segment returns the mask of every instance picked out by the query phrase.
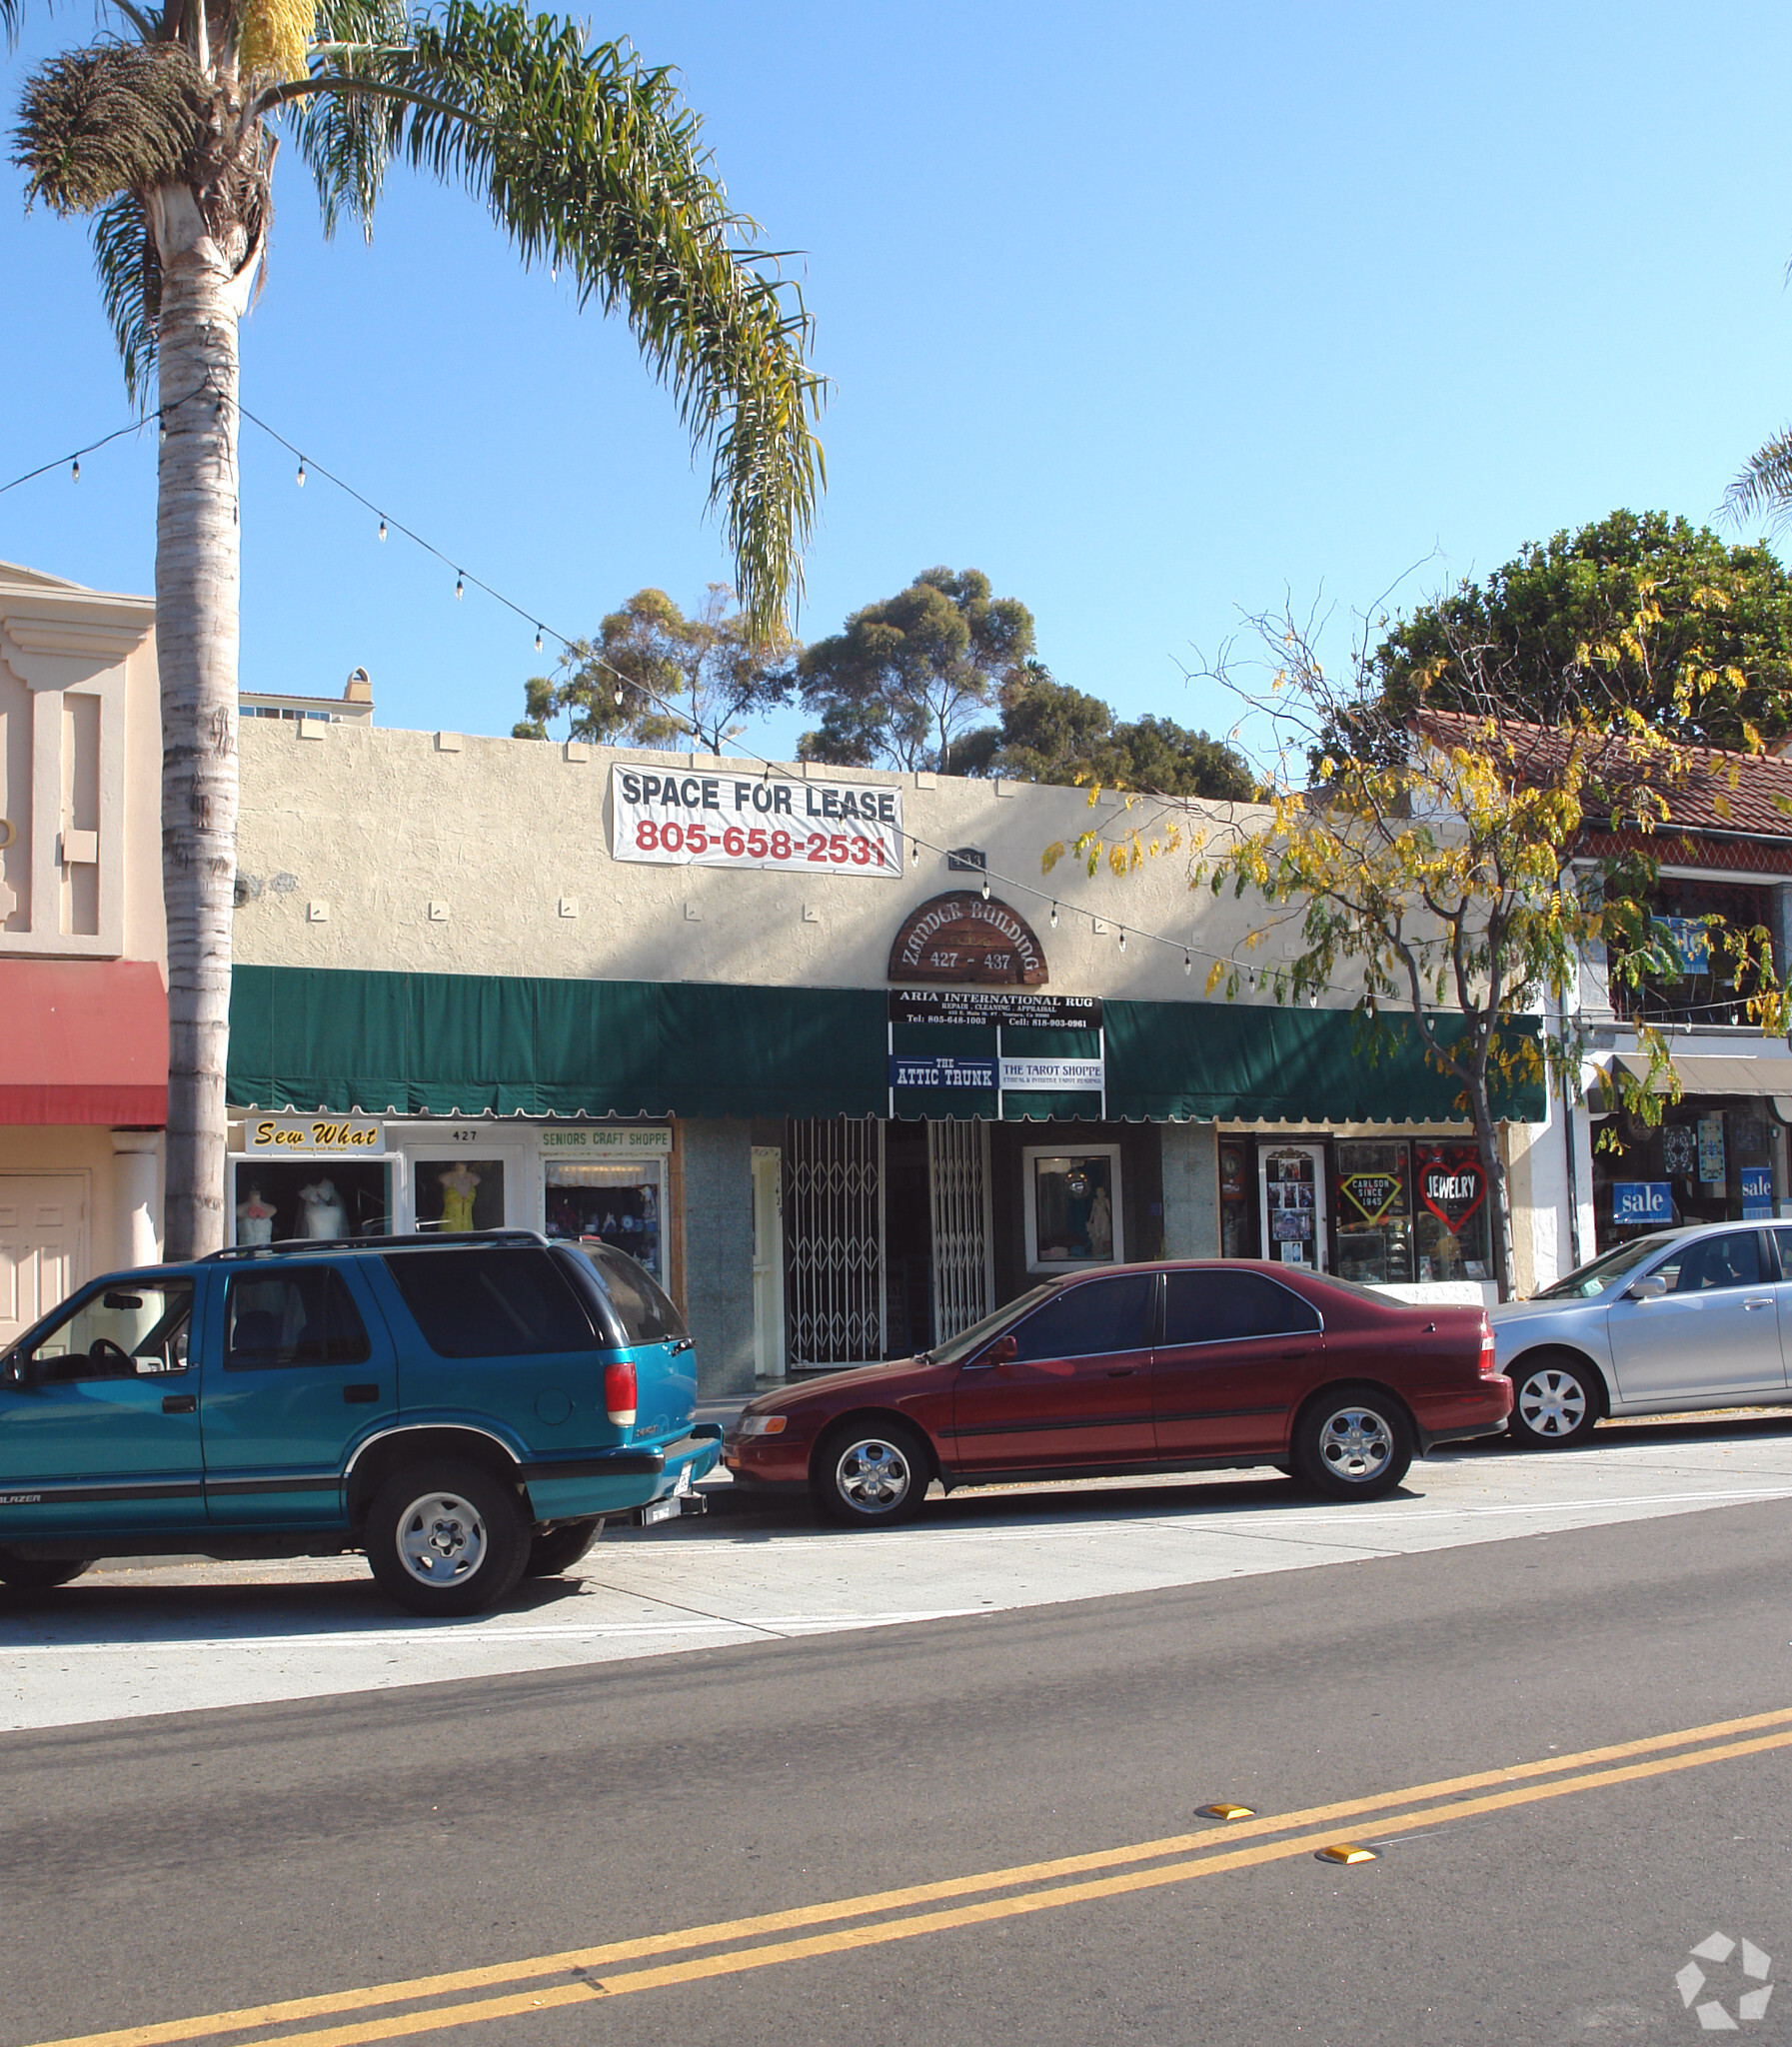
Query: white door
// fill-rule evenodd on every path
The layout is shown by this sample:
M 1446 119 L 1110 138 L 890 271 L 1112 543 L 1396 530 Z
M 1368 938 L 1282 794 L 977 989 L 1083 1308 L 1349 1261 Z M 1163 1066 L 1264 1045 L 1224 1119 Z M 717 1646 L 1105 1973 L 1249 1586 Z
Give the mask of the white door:
M 755 1146 L 752 1153 L 754 1217 L 754 1256 L 753 1267 L 755 1373 L 761 1378 L 782 1378 L 785 1373 L 783 1181 L 783 1160 L 780 1148 Z
M 44 1175 L 0 1174 L 0 1347 L 9 1345 L 20 1333 L 74 1291 L 86 1279 L 86 1176 L 80 1173 Z
M 1327 1270 L 1327 1229 L 1324 1145 L 1311 1142 L 1293 1142 L 1276 1145 L 1264 1144 L 1259 1149 L 1259 1185 L 1262 1256 L 1270 1261 L 1303 1265 L 1315 1270 Z

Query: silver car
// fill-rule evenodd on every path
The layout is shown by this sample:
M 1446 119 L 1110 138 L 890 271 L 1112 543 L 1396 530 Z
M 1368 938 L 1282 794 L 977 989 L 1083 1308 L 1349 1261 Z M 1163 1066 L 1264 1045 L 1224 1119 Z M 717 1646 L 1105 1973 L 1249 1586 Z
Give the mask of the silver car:
M 1512 1379 L 1515 1396 L 1509 1432 L 1522 1445 L 1553 1446 L 1585 1441 L 1601 1417 L 1747 1405 L 1792 1404 L 1792 1225 L 1725 1222 L 1667 1231 L 1626 1242 L 1574 1271 L 1529 1301 L 1490 1308 L 1499 1368 Z

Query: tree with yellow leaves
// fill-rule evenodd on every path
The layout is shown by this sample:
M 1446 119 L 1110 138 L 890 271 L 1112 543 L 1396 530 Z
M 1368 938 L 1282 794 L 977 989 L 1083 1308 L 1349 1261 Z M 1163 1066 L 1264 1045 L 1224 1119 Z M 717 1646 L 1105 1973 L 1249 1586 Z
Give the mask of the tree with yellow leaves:
M 1459 1084 L 1459 1106 L 1473 1123 L 1488 1191 L 1499 1296 L 1511 1297 L 1512 1247 L 1509 1195 L 1492 1099 L 1511 1080 L 1578 1073 L 1587 1040 L 1577 1018 L 1580 963 L 1601 960 L 1617 986 L 1672 973 L 1670 936 L 1649 909 L 1659 865 L 1651 849 L 1671 827 L 1689 758 L 1636 710 L 1584 694 L 1579 710 L 1552 727 L 1514 719 L 1488 647 L 1449 637 L 1434 657 L 1433 685 L 1451 709 L 1388 703 L 1358 658 L 1353 685 L 1339 687 L 1320 664 L 1311 629 L 1288 616 L 1253 621 L 1271 656 L 1268 689 L 1243 688 L 1224 661 L 1215 672 L 1271 730 L 1274 763 L 1250 808 L 1131 801 L 1118 830 L 1084 833 L 1073 847 L 1093 872 L 1103 863 L 1122 876 L 1150 858 L 1186 854 L 1192 884 L 1261 903 L 1244 955 L 1292 927 L 1298 936 L 1292 955 L 1253 974 L 1283 1004 L 1351 994 L 1371 1059 L 1388 1017 L 1407 1015 L 1434 1066 Z M 1785 1033 L 1792 1005 L 1776 977 L 1768 933 L 1708 922 L 1711 951 L 1727 961 L 1740 1006 L 1768 1031 Z M 1651 1068 L 1642 1080 L 1618 1075 L 1628 1106 L 1653 1122 L 1678 1090 L 1660 1033 L 1638 1026 Z M 1621 658 L 1647 668 L 1653 619 L 1646 601 L 1635 617 L 1610 619 L 1604 641 L 1577 650 L 1589 668 Z M 1215 966 L 1206 991 L 1235 997 L 1249 971 L 1244 956 Z M 1586 835 L 1633 849 L 1587 857 Z M 1047 849 L 1046 869 L 1067 850 Z

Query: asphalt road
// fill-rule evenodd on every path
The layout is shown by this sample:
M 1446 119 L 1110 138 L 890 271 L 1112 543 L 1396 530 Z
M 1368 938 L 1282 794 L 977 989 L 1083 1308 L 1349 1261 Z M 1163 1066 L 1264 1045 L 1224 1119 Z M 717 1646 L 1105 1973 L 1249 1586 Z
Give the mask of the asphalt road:
M 112 2047 L 295 2040 L 319 2047 L 415 2037 L 502 2047 L 718 2042 L 1654 2042 L 1703 2036 L 1674 1979 L 1714 1931 L 1751 1948 L 1697 1964 L 1728 2014 L 1792 1967 L 1792 1663 L 1786 1578 L 1792 1502 L 1778 1500 L 911 1625 L 374 1692 L 13 1733 L 0 1738 L 0 2041 L 113 2037 Z M 1378 1859 L 1345 1868 L 1314 1859 L 1329 1840 L 1368 1844 Z M 1792 2035 L 1791 1988 L 1744 2035 Z M 1257 1808 L 1232 1825 L 1196 1816 L 1215 1798 Z

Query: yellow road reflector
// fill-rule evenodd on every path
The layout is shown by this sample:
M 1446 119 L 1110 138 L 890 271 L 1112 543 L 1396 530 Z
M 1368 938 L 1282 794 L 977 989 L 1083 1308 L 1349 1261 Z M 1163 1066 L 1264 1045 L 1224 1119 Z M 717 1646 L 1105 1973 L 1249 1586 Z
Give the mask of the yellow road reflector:
M 1335 1864 L 1350 1865 L 1372 1861 L 1378 1858 L 1375 1851 L 1357 1844 L 1342 1842 L 1328 1845 L 1317 1851 L 1315 1859 Z
M 1245 1805 L 1219 1801 L 1199 1808 L 1199 1815 L 1230 1822 L 1255 1817 L 1255 1809 Z

